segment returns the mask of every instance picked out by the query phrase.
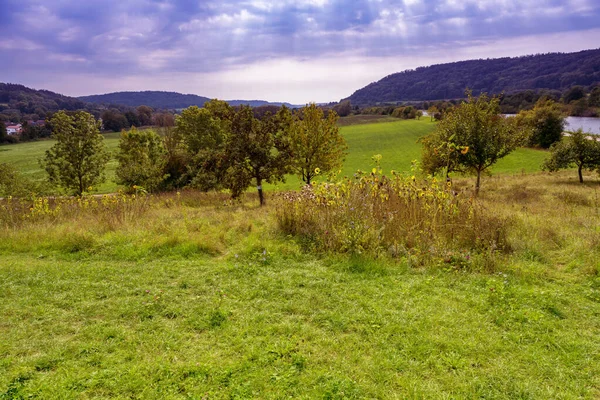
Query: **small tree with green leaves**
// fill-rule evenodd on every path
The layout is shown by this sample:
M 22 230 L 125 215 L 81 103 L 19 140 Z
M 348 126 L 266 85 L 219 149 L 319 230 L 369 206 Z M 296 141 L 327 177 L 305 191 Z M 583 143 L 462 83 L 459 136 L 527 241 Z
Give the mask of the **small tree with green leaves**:
M 484 94 L 476 98 L 467 92 L 468 100 L 448 112 L 438 124 L 435 131 L 424 139 L 426 156 L 431 158 L 432 172 L 445 168 L 456 171 L 476 173 L 477 178 L 474 192 L 478 194 L 480 189 L 481 175 L 499 160 L 509 154 L 524 142 L 527 131 L 518 128 L 513 119 L 503 117 L 500 113 L 499 98 L 490 98 Z
M 552 145 L 550 149 L 550 156 L 542 166 L 544 170 L 553 171 L 568 168 L 577 167 L 579 181 L 583 184 L 583 169 L 592 170 L 600 168 L 600 144 L 593 135 L 583 133 L 582 128 L 573 133 L 569 137 L 564 137 L 558 142 Z
M 51 124 L 56 143 L 45 153 L 45 158 L 41 163 L 48 175 L 49 181 L 76 195 L 81 195 L 86 191 L 105 180 L 104 170 L 110 157 L 104 145 L 103 138 L 99 132 L 100 125 L 91 114 L 82 111 L 69 115 L 63 111 L 59 111 L 52 117 Z
M 187 174 L 186 183 L 203 191 L 218 189 L 221 185 L 223 170 L 220 165 L 228 134 L 224 128 L 228 125 L 208 109 L 192 106 L 185 109 L 176 119 L 176 129 L 184 147 L 187 160 Z
M 537 102 L 532 110 L 522 111 L 517 115 L 517 121 L 520 126 L 530 129 L 531 135 L 528 140 L 528 146 L 538 146 L 544 148 L 548 148 L 554 143 L 560 140 L 565 126 L 565 117 L 562 112 L 560 105 L 554 101 L 541 99 Z
M 289 144 L 286 133 L 286 124 L 289 120 L 289 110 L 284 107 L 274 116 L 267 114 L 260 120 L 256 119 L 251 108 L 243 105 L 233 116 L 231 123 L 231 131 L 226 148 L 227 170 L 225 181 L 225 186 L 231 191 L 233 199 L 238 197 L 255 181 L 261 206 L 265 204 L 264 194 L 262 186 L 264 182 L 272 183 L 284 181 L 286 175 L 290 170 L 290 159 Z
M 306 184 L 310 185 L 315 176 L 321 173 L 329 172 L 342 166 L 343 161 L 347 148 L 346 142 L 339 132 L 339 128 L 336 123 L 338 118 L 337 114 L 331 110 L 325 119 L 322 109 L 312 103 L 301 109 L 300 113 L 294 119 L 290 127 L 290 149 L 293 157 L 292 166 L 296 173 Z
M 167 160 L 162 138 L 157 133 L 152 130 L 138 130 L 134 127 L 129 131 L 122 131 L 119 146 L 117 158 L 119 165 L 116 173 L 117 183 L 130 189 L 134 186 L 140 186 L 148 192 L 156 191 L 166 177 L 164 171 Z

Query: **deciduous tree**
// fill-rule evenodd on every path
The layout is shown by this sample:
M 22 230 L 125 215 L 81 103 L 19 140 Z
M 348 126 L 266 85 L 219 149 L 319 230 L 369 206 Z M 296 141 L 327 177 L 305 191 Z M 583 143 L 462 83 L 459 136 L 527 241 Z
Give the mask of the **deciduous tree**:
M 139 118 L 141 126 L 148 126 L 152 124 L 152 117 L 153 109 L 150 107 L 144 105 L 140 105 L 142 106 L 137 107 L 138 118 Z
M 528 140 L 528 146 L 538 146 L 544 148 L 548 148 L 554 143 L 560 140 L 565 126 L 565 117 L 562 112 L 560 105 L 552 100 L 542 99 L 537 102 L 532 110 L 520 112 L 517 117 L 517 122 L 521 127 L 530 129 L 531 135 Z
M 176 120 L 176 130 L 184 146 L 188 168 L 186 182 L 199 189 L 206 191 L 219 188 L 221 184 L 223 169 L 220 164 L 226 142 L 227 134 L 220 119 L 214 116 L 208 109 L 191 106 L 182 111 Z
M 138 130 L 134 127 L 129 131 L 122 131 L 119 143 L 119 151 L 116 157 L 119 163 L 116 173 L 117 183 L 131 189 L 135 185 L 140 186 L 149 192 L 157 191 L 165 177 L 166 154 L 162 139 L 157 133 L 150 129 L 142 130 Z
M 583 169 L 593 170 L 600 168 L 600 142 L 597 141 L 595 136 L 583 133 L 582 129 L 578 130 L 567 137 L 563 137 L 562 140 L 554 144 L 550 149 L 550 157 L 543 163 L 543 169 L 551 171 L 555 171 L 560 169 L 569 168 L 576 166 L 578 171 L 578 176 L 580 183 L 583 183 Z
M 310 185 L 314 177 L 321 172 L 325 173 L 341 167 L 347 148 L 346 142 L 339 132 L 339 128 L 336 124 L 338 117 L 335 112 L 329 112 L 326 119 L 322 110 L 313 103 L 303 108 L 290 125 L 290 148 L 293 159 L 292 166 L 294 170 L 303 182 Z
M 231 192 L 234 198 L 238 197 L 255 181 L 261 207 L 265 202 L 262 186 L 264 182 L 272 183 L 283 181 L 286 173 L 290 172 L 290 163 L 289 142 L 286 135 L 287 124 L 290 119 L 289 110 L 284 107 L 275 116 L 265 115 L 262 120 L 255 119 L 251 108 L 243 105 L 233 116 L 231 123 L 231 129 L 226 148 L 227 165 L 226 186 Z
M 41 162 L 48 175 L 49 181 L 79 196 L 89 188 L 105 181 L 104 170 L 110 157 L 103 142 L 103 138 L 99 132 L 99 124 L 90 113 L 80 111 L 71 116 L 62 111 L 53 115 L 51 122 L 53 129 L 53 136 L 57 141 L 50 149 L 46 151 L 44 160 Z
M 468 101 L 464 102 L 447 113 L 437 126 L 435 131 L 425 140 L 434 143 L 439 143 L 438 147 L 432 146 L 423 149 L 433 151 L 437 149 L 442 160 L 436 164 L 437 168 L 450 165 L 454 170 L 475 173 L 477 177 L 475 188 L 475 194 L 479 192 L 482 173 L 502 158 L 509 154 L 524 142 L 525 131 L 518 128 L 516 123 L 500 114 L 498 98 L 490 98 L 484 94 L 476 98 L 467 91 Z M 436 153 L 427 155 L 433 158 L 436 157 Z

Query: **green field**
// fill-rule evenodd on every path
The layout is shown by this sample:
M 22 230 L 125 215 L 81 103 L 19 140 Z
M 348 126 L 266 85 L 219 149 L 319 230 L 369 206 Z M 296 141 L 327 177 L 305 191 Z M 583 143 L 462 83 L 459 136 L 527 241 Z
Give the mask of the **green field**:
M 421 156 L 421 148 L 418 142 L 419 138 L 431 132 L 436 125 L 427 118 L 416 120 L 385 119 L 382 123 L 380 116 L 375 116 L 379 122 L 362 124 L 363 120 L 354 120 L 342 124 L 341 131 L 348 144 L 348 152 L 341 175 L 349 176 L 358 170 L 368 171 L 372 166 L 372 155 L 382 154 L 382 166 L 385 172 L 394 171 L 409 171 L 413 160 L 419 160 Z M 0 146 L 0 162 L 6 162 L 16 165 L 20 171 L 36 179 L 44 179 L 44 172 L 40 167 L 38 161 L 52 144 L 51 140 Z M 542 162 L 546 155 L 544 151 L 529 149 L 519 149 L 501 161 L 492 169 L 493 173 L 510 174 L 539 171 Z M 108 180 L 98 188 L 98 193 L 109 193 L 117 190 L 117 185 L 113 182 L 115 170 L 117 166 L 116 160 L 113 158 L 108 165 L 106 173 Z M 299 180 L 291 175 L 284 184 L 266 185 L 269 190 L 297 189 L 301 186 Z M 105 134 L 106 145 L 114 154 L 118 145 L 119 133 Z
M 546 153 L 522 148 L 501 162 L 483 183 L 479 199 L 470 200 L 472 178 L 454 178 L 451 197 L 476 204 L 478 211 L 503 227 L 507 244 L 501 250 L 475 239 L 471 249 L 442 252 L 433 247 L 416 256 L 410 248 L 396 254 L 386 247 L 372 254 L 320 253 L 308 237 L 293 237 L 282 230 L 275 218 L 285 201 L 282 194 L 269 193 L 267 207 L 258 208 L 253 192 L 240 204 L 229 202 L 227 194 L 186 191 L 146 197 L 60 198 L 48 202 L 0 200 L 0 341 L 0 399 L 284 399 L 600 399 L 600 207 L 597 174 L 586 173 L 586 185 L 579 184 L 573 170 L 552 174 L 536 172 Z M 350 147 L 343 174 L 370 169 L 372 155 L 381 153 L 383 169 L 407 170 L 421 152 L 417 139 L 435 127 L 427 119 L 347 126 L 341 129 Z M 0 147 L 0 162 L 11 162 L 32 177 L 44 178 L 36 161 L 53 142 L 45 141 Z M 114 152 L 119 134 L 108 134 L 106 143 Z M 113 191 L 109 183 L 100 190 Z M 54 209 L 52 201 L 63 203 Z
M 379 399 L 594 399 L 600 397 L 600 221 L 593 186 L 574 185 L 575 175 L 565 174 L 490 177 L 481 197 L 488 211 L 510 216 L 510 254 L 496 254 L 496 266 L 488 271 L 454 269 L 451 264 L 412 266 L 406 257 L 396 259 L 316 254 L 279 232 L 274 221 L 275 203 L 258 210 L 255 197 L 242 206 L 223 206 L 225 198 L 191 192 L 154 197 L 147 208 L 72 213 L 43 218 L 0 231 L 0 399 L 49 398 L 230 399 L 234 398 Z

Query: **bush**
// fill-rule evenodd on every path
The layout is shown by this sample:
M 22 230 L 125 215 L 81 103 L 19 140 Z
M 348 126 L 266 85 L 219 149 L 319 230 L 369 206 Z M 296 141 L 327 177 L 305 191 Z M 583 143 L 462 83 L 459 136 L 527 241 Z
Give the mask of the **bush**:
M 357 173 L 354 178 L 336 183 L 324 183 L 313 186 L 307 186 L 299 193 L 289 193 L 284 195 L 277 212 L 278 227 L 286 233 L 297 237 L 317 250 L 358 254 L 363 253 L 377 254 L 386 252 L 393 256 L 403 255 L 409 258 L 446 257 L 449 251 L 461 251 L 488 254 L 509 248 L 506 239 L 506 220 L 486 213 L 473 199 L 453 192 L 451 184 L 441 184 L 433 178 L 423 180 L 395 174 L 390 178 L 382 175 L 376 167 L 371 174 Z
M 43 184 L 30 180 L 18 172 L 16 168 L 9 164 L 5 163 L 0 163 L 0 197 L 6 197 L 10 196 L 19 197 L 26 197 L 44 193 L 46 189 Z
M 167 160 L 165 154 L 166 154 L 161 137 L 152 130 L 138 130 L 134 127 L 129 132 L 122 130 L 117 157 L 119 167 L 116 172 L 117 183 L 124 186 L 130 191 L 133 187 L 141 186 L 146 190 L 150 192 L 157 190 L 165 178 L 164 168 Z

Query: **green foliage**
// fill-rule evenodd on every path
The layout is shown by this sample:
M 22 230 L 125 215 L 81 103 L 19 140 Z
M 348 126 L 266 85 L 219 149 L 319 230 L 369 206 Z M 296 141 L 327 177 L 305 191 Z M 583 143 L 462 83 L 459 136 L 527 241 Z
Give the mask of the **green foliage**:
M 590 107 L 600 107 L 600 86 L 596 86 L 591 92 L 588 98 L 588 103 Z
M 104 171 L 110 157 L 103 142 L 103 138 L 99 133 L 99 124 L 90 113 L 78 112 L 71 116 L 62 111 L 54 115 L 51 121 L 53 128 L 53 136 L 57 141 L 46 153 L 42 164 L 48 175 L 49 181 L 79 196 L 105 180 Z
M 581 128 L 554 144 L 550 149 L 550 155 L 543 165 L 543 169 L 551 171 L 556 171 L 560 169 L 569 168 L 576 166 L 578 170 L 579 183 L 583 183 L 582 169 L 592 170 L 600 168 L 600 144 L 594 135 L 584 134 Z
M 452 249 L 480 252 L 494 251 L 507 248 L 505 220 L 493 215 L 487 215 L 477 208 L 469 197 L 455 195 L 450 184 L 441 184 L 434 179 L 417 180 L 415 176 L 394 174 L 390 179 L 383 174 L 377 165 L 370 174 L 357 173 L 354 178 L 334 183 L 328 182 L 305 187 L 300 194 L 286 194 L 277 215 L 280 228 L 284 233 L 294 235 L 306 242 L 311 242 L 318 250 L 376 255 L 387 253 L 393 257 L 416 256 L 422 260 L 423 256 L 434 257 L 443 254 Z
M 284 106 L 276 116 L 266 116 L 261 120 L 257 120 L 254 116 L 251 108 L 247 106 L 243 106 L 233 115 L 231 123 L 231 130 L 225 150 L 227 167 L 225 181 L 225 187 L 231 191 L 233 198 L 237 198 L 249 187 L 253 179 L 257 186 L 260 204 L 264 205 L 263 182 L 274 183 L 284 181 L 285 175 L 290 169 L 290 145 L 287 136 L 287 129 L 289 125 L 290 115 L 289 109 Z
M 541 54 L 533 56 L 464 61 L 428 66 L 391 74 L 354 92 L 348 99 L 355 105 L 369 105 L 406 100 L 419 101 L 442 99 L 459 99 L 464 97 L 464 91 L 466 87 L 472 88 L 474 94 L 489 93 L 495 94 L 520 92 L 532 89 L 558 91 L 559 94 L 576 85 L 589 87 L 600 82 L 600 72 L 596 67 L 600 62 L 600 49 L 563 54 Z
M 119 146 L 119 151 L 116 157 L 119 163 L 116 173 L 116 181 L 119 185 L 123 185 L 129 190 L 137 186 L 142 186 L 147 192 L 153 192 L 158 189 L 166 177 L 164 171 L 167 160 L 162 138 L 157 133 L 152 130 L 138 130 L 134 127 L 129 131 L 122 131 Z
M 8 136 L 6 126 L 4 122 L 5 121 L 0 120 L 0 143 L 4 143 L 7 139 Z
M 598 267 L 600 235 L 594 187 L 568 183 L 569 172 L 553 175 L 539 174 L 492 177 L 487 194 L 476 200 L 488 215 L 511 215 L 507 231 L 511 253 L 469 251 L 453 248 L 443 252 L 402 251 L 395 257 L 302 252 L 296 241 L 278 233 L 273 207 L 251 207 L 250 203 L 223 206 L 226 195 L 183 190 L 180 195 L 171 193 L 112 202 L 115 196 L 47 199 L 53 213 L 55 200 L 64 206 L 59 214 L 34 217 L 0 230 L 1 333 L 0 398 L 133 398 L 156 399 L 205 398 L 332 398 L 588 399 L 598 398 L 600 286 Z M 571 191 L 588 200 L 587 204 L 558 202 L 555 194 Z M 514 187 L 531 194 L 524 202 L 515 200 L 509 190 Z M 384 129 L 402 126 L 420 127 L 416 121 L 399 121 Z M 454 191 L 467 184 L 464 179 L 454 179 Z M 23 202 L 22 213 L 31 214 L 30 203 Z M 43 200 L 33 208 L 44 212 Z
M 535 105 L 533 109 L 529 111 L 522 111 L 518 114 L 517 119 L 519 126 L 532 131 L 528 141 L 528 146 L 548 148 L 554 143 L 560 140 L 565 126 L 565 117 L 559 104 L 551 100 L 540 100 Z
M 127 121 L 128 126 L 131 127 L 137 127 L 141 126 L 141 125 L 139 117 L 135 111 L 129 110 L 124 113 L 124 115 Z
M 0 163 L 0 197 L 6 197 L 10 196 L 19 197 L 28 197 L 43 194 L 47 189 L 43 187 L 42 183 L 34 181 L 20 173 L 14 166 L 6 163 Z
M 417 118 L 417 111 L 414 107 L 410 106 L 405 106 L 407 107 L 401 107 L 395 108 L 393 112 L 392 111 L 392 116 L 396 118 L 407 119 L 413 119 Z
M 310 185 L 314 177 L 320 173 L 326 173 L 341 167 L 347 148 L 344 138 L 340 134 L 336 122 L 339 116 L 334 112 L 329 112 L 326 119 L 322 110 L 313 103 L 303 108 L 293 121 L 290 128 L 290 148 L 293 159 L 293 169 L 303 182 Z
M 481 174 L 486 171 L 498 161 L 509 154 L 523 143 L 526 131 L 518 128 L 513 120 L 500 115 L 498 98 L 488 98 L 487 94 L 475 98 L 467 91 L 468 100 L 447 113 L 431 135 L 424 140 L 425 145 L 423 149 L 428 168 L 433 172 L 445 167 L 450 171 L 474 172 L 477 176 L 475 192 L 479 192 Z
M 145 105 L 142 105 L 136 108 L 137 113 L 141 126 L 148 126 L 152 124 L 152 118 L 153 110 L 152 108 Z
M 585 98 L 585 92 L 582 86 L 574 86 L 565 92 L 564 97 L 563 95 L 563 100 L 566 104 Z
M 121 130 L 130 128 L 133 125 L 130 125 L 126 116 L 121 113 L 117 110 L 106 110 L 101 116 L 103 128 L 106 130 L 110 130 L 114 132 L 120 132 Z
M 221 120 L 207 109 L 193 106 L 184 110 L 176 119 L 176 125 L 175 129 L 183 147 L 184 156 L 187 167 L 187 172 L 182 178 L 184 182 L 204 191 L 218 189 L 222 183 L 221 160 L 227 137 L 227 133 Z M 171 154 L 177 154 L 178 150 L 174 148 Z M 175 146 L 180 145 L 175 142 Z
M 352 112 L 352 105 L 350 101 L 349 100 L 345 100 L 333 107 L 333 111 L 334 111 L 339 115 L 337 116 L 344 117 L 349 116 Z

